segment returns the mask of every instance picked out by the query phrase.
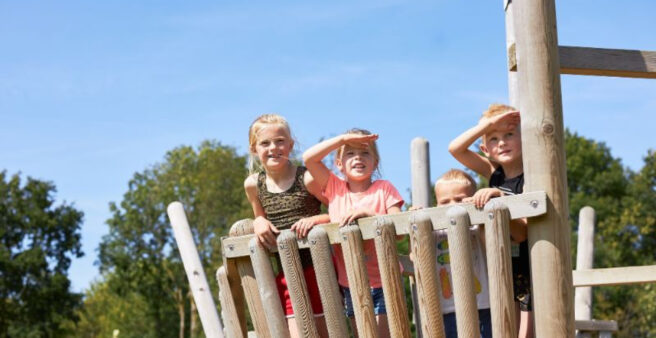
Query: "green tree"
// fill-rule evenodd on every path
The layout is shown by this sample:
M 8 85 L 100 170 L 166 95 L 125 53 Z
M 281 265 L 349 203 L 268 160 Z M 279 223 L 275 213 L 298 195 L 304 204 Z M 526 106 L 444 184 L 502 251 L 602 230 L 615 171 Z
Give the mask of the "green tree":
M 170 202 L 178 200 L 184 204 L 195 241 L 207 276 L 211 278 L 221 261 L 220 237 L 226 235 L 231 225 L 240 218 L 250 217 L 250 211 L 243 189 L 243 181 L 247 174 L 245 157 L 237 154 L 233 148 L 211 141 L 204 141 L 197 149 L 187 146 L 179 147 L 168 152 L 163 162 L 134 175 L 120 204 L 111 203 L 110 207 L 113 217 L 107 221 L 110 231 L 103 239 L 100 248 L 101 271 L 105 274 L 112 274 L 112 278 L 107 280 L 109 289 L 119 295 L 128 295 L 134 292 L 146 302 L 148 311 L 146 318 L 148 322 L 140 336 L 167 337 L 174 336 L 183 337 L 188 330 L 193 336 L 200 331 L 196 312 L 165 208 Z M 125 332 L 118 322 L 114 326 Z M 216 283 L 210 281 L 210 285 L 215 288 Z
M 80 230 L 83 214 L 71 206 L 64 204 L 55 207 L 53 196 L 56 190 L 54 184 L 30 178 L 23 184 L 18 173 L 9 178 L 3 170 L 0 175 L 0 336 L 41 337 L 56 337 L 68 334 L 62 324 L 74 318 L 74 311 L 81 301 L 81 295 L 70 292 L 70 282 L 67 275 L 72 258 L 81 257 Z

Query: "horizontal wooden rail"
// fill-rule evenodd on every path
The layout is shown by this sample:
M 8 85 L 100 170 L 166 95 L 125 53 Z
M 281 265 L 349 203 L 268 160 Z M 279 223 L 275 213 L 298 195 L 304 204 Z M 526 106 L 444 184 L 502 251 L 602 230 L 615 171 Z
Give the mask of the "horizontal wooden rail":
M 593 269 L 585 270 L 575 270 L 572 272 L 573 276 L 573 283 L 575 287 L 588 286 L 608 286 L 615 285 L 636 284 L 651 283 L 656 282 L 656 264 L 649 266 L 620 267 L 614 268 Z
M 403 235 L 408 234 L 408 227 L 420 214 L 428 215 L 432 222 L 434 230 L 447 228 L 448 224 L 447 212 L 451 206 L 442 206 L 405 212 L 391 215 L 384 215 L 364 218 L 357 220 L 364 240 L 376 238 L 376 230 L 379 222 L 389 220 L 393 222 L 397 235 Z M 538 191 L 511 196 L 500 197 L 495 200 L 508 206 L 512 219 L 531 217 L 542 215 L 546 213 L 546 192 Z M 246 256 L 250 254 L 248 243 L 255 235 L 247 235 L 235 237 L 222 237 L 222 253 L 224 258 L 233 258 Z M 471 224 L 484 224 L 488 212 L 475 208 L 473 204 L 462 204 L 470 217 Z M 331 244 L 341 243 L 342 239 L 339 233 L 339 226 L 335 223 L 320 225 L 327 233 Z M 299 248 L 309 248 L 310 244 L 306 238 L 298 240 Z M 272 248 L 270 252 L 276 252 L 277 248 Z
M 656 78 L 656 51 L 646 51 L 581 47 L 559 46 L 560 68 L 560 74 L 607 76 L 633 78 Z M 510 71 L 517 71 L 517 62 L 515 45 L 513 43 L 508 50 L 508 65 Z
M 575 328 L 580 331 L 618 331 L 618 326 L 616 321 L 592 320 L 575 320 Z

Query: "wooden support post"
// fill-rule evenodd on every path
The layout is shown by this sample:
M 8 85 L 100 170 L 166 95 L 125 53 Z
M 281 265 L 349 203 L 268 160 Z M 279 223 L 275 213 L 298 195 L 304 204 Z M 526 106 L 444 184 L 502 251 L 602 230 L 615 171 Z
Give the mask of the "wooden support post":
M 473 262 L 470 235 L 470 220 L 466 210 L 460 206 L 452 206 L 447 213 L 450 225 L 447 233 L 449 249 L 451 270 L 452 276 L 458 335 L 464 337 L 476 337 L 480 336 L 478 311 L 477 307 L 473 268 Z
M 278 249 L 293 308 L 297 328 L 299 337 L 319 337 L 314 318 L 314 316 L 304 275 L 299 253 L 296 234 L 293 232 L 286 232 L 280 234 L 277 239 Z
M 348 331 L 345 320 L 343 303 L 332 258 L 331 247 L 327 233 L 322 227 L 314 227 L 310 232 L 308 236 L 312 258 L 323 307 L 325 320 L 329 335 L 331 337 L 339 338 L 348 336 Z
M 244 337 L 244 332 L 242 329 L 233 297 L 225 266 L 221 266 L 216 272 L 216 276 L 219 288 L 219 299 L 221 306 L 221 317 L 223 320 L 224 328 L 224 332 L 227 337 Z
M 429 145 L 427 140 L 420 137 L 412 139 L 411 148 L 411 160 L 412 194 L 412 205 L 424 208 L 429 207 L 431 192 L 430 172 L 429 151 Z
M 230 292 L 233 303 L 234 303 L 235 311 L 240 329 L 239 331 L 243 333 L 243 336 L 238 337 L 244 337 L 247 331 L 246 314 L 246 309 L 247 305 L 244 293 L 244 289 L 242 287 L 241 279 L 237 265 L 237 261 L 244 258 L 229 259 L 224 256 L 223 259 L 223 268 L 225 268 L 226 277 L 230 288 L 227 292 Z M 245 259 L 250 260 L 247 256 Z
M 268 325 L 270 335 L 273 337 L 290 337 L 285 316 L 277 290 L 274 273 L 272 268 L 268 250 L 259 244 L 257 238 L 253 238 L 249 243 L 249 247 L 252 264 L 258 287 L 259 293 L 261 299 L 265 317 Z
M 486 250 L 492 324 L 492 337 L 517 337 L 516 315 L 513 294 L 510 234 L 509 230 L 510 218 L 510 212 L 506 206 L 493 200 L 485 206 L 485 211 L 489 213 L 485 226 Z
M 396 234 L 394 224 L 388 220 L 382 219 L 377 228 L 377 236 L 375 240 L 376 249 L 381 276 L 390 332 L 391 337 L 403 337 L 410 338 L 410 329 L 407 314 L 407 310 L 399 265 L 397 262 L 398 258 L 396 247 Z
M 595 212 L 593 208 L 586 206 L 580 210 L 579 215 L 578 240 L 577 249 L 577 256 L 576 269 L 579 270 L 593 269 Z M 592 320 L 592 287 L 577 287 L 575 290 L 575 320 Z M 587 338 L 592 337 L 589 332 L 578 332 L 576 337 Z
M 519 95 L 518 88 L 518 81 L 516 69 L 517 62 L 516 58 L 517 56 L 516 49 L 514 16 L 513 15 L 513 0 L 503 0 L 505 15 L 506 39 L 506 46 L 508 62 L 508 81 L 509 105 L 517 108 L 519 104 L 518 95 Z
M 193 297 L 195 303 L 200 317 L 204 332 L 207 337 L 212 337 L 223 338 L 223 329 L 219 319 L 217 311 L 198 252 L 194 243 L 192 235 L 184 210 L 183 205 L 179 202 L 174 202 L 168 205 L 167 211 L 173 230 L 176 241 L 189 282 Z
M 368 276 L 366 267 L 363 260 L 364 254 L 362 236 L 359 227 L 355 225 L 351 225 L 340 228 L 340 234 L 342 237 L 342 249 L 349 286 L 355 314 L 358 335 L 363 338 L 374 337 L 377 335 L 377 327 L 373 309 L 373 302 L 370 289 Z
M 409 230 L 411 249 L 414 260 L 415 276 L 421 320 L 422 332 L 439 337 L 445 337 L 440 298 L 440 285 L 438 279 L 437 267 L 436 246 L 432 225 L 429 216 L 419 213 L 411 221 L 411 225 Z
M 228 260 L 228 262 L 233 261 L 239 275 L 244 297 L 246 301 L 253 326 L 258 337 L 271 337 L 267 323 L 263 306 L 259 293 L 258 287 L 250 257 L 247 256 Z M 229 232 L 229 237 L 245 236 L 253 233 L 253 221 L 250 219 L 245 219 L 234 223 Z M 229 279 L 231 275 L 230 265 L 227 265 Z M 231 289 L 233 289 L 233 297 L 236 293 L 234 291 L 234 284 L 231 280 Z M 225 258 L 225 252 L 234 249 L 223 247 Z M 245 320 L 241 328 L 246 332 Z
M 523 159 L 525 178 L 524 193 L 541 190 L 547 193 L 547 215 L 528 219 L 528 227 L 534 306 L 535 328 L 538 337 L 574 337 L 573 293 L 570 248 L 571 229 L 568 220 L 568 205 L 560 74 L 556 21 L 555 0 L 534 0 L 530 1 L 520 1 L 514 4 L 514 16 L 516 27 L 523 27 L 516 31 L 518 63 L 519 89 Z

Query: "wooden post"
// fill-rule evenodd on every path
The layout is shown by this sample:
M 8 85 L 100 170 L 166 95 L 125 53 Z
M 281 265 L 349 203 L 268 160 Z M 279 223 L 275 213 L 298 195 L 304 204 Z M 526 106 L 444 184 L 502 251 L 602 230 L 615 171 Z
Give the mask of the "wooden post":
M 510 234 L 509 230 L 510 218 L 510 212 L 506 206 L 493 200 L 485 206 L 485 211 L 489 213 L 485 223 L 486 250 L 492 324 L 492 337 L 517 337 L 517 332 L 515 308 L 513 294 Z
M 224 332 L 227 337 L 244 337 L 244 332 L 242 330 L 234 300 L 232 296 L 230 285 L 225 266 L 221 266 L 216 273 L 217 282 L 219 287 L 219 299 L 221 306 L 221 317 L 223 320 L 224 328 Z
M 351 225 L 340 228 L 340 234 L 342 237 L 342 249 L 353 306 L 355 314 L 358 335 L 363 338 L 374 337 L 377 335 L 377 327 L 373 307 L 373 302 L 370 289 L 367 270 L 363 260 L 364 254 L 362 236 L 359 227 L 355 225 Z
M 240 277 L 240 281 L 249 312 L 255 332 L 258 337 L 271 337 L 267 323 L 264 310 L 260 296 L 256 279 L 250 257 L 241 257 L 234 259 L 234 264 Z M 253 221 L 250 219 L 245 219 L 234 223 L 229 232 L 229 236 L 234 237 L 247 235 L 253 233 Z M 230 265 L 226 265 L 229 278 L 232 275 Z M 233 297 L 235 294 L 234 284 L 231 280 L 231 288 L 233 291 Z M 242 326 L 243 331 L 246 332 L 245 320 Z M 222 249 L 230 251 L 230 247 Z M 233 261 L 232 259 L 227 262 Z
M 330 337 L 348 337 L 348 331 L 345 320 L 343 303 L 332 258 L 331 247 L 327 233 L 322 227 L 314 227 L 310 232 L 308 236 L 312 258 L 324 312 L 325 321 Z
M 204 332 L 207 337 L 212 337 L 223 338 L 223 329 L 219 319 L 217 311 L 198 252 L 194 243 L 192 235 L 184 210 L 183 205 L 179 202 L 174 202 L 168 205 L 167 212 L 172 226 L 176 241 L 183 263 L 189 282 L 193 297 L 199 313 Z
M 438 279 L 437 267 L 436 246 L 432 225 L 429 216 L 419 213 L 410 222 L 410 227 L 409 231 L 412 254 L 414 258 L 415 277 L 418 297 L 422 331 L 436 337 L 445 337 L 444 325 L 443 321 L 440 298 L 440 285 Z
M 506 39 L 506 47 L 508 62 L 508 82 L 509 104 L 512 106 L 517 108 L 519 104 L 518 96 L 519 94 L 518 81 L 516 69 L 512 69 L 513 65 L 516 67 L 517 63 L 516 56 L 517 58 L 516 47 L 513 11 L 513 0 L 503 0 L 505 15 Z
M 429 151 L 429 145 L 427 140 L 420 137 L 412 139 L 411 148 L 411 158 L 412 192 L 412 205 L 424 208 L 429 207 L 431 192 L 430 172 Z
M 312 308 L 300 258 L 296 234 L 293 232 L 283 232 L 277 237 L 278 249 L 292 304 L 299 337 L 319 337 L 314 318 L 313 310 Z
M 273 337 L 290 337 L 285 316 L 278 293 L 273 270 L 269 256 L 269 251 L 258 243 L 257 238 L 252 238 L 249 244 L 250 256 L 258 287 L 259 293 L 264 311 L 270 334 Z
M 458 335 L 464 337 L 480 337 L 478 310 L 477 307 L 475 286 L 474 282 L 473 263 L 470 235 L 470 220 L 467 212 L 462 206 L 453 206 L 448 210 L 447 215 L 450 225 L 447 233 L 449 249 L 451 270 L 453 283 L 453 291 L 456 310 L 456 315 Z
M 537 336 L 573 337 L 574 333 L 573 293 L 570 248 L 571 230 L 568 221 L 568 205 L 560 76 L 555 7 L 555 0 L 535 0 L 531 1 L 520 1 L 514 4 L 514 16 L 516 27 L 523 27 L 516 31 L 518 66 L 518 79 L 520 103 L 523 164 L 525 183 L 524 192 L 543 190 L 548 194 L 546 215 L 528 219 L 528 228 L 534 305 L 535 327 Z
M 375 242 L 379 268 L 380 270 L 390 332 L 391 337 L 403 337 L 410 338 L 410 330 L 404 293 L 398 260 L 398 256 L 396 248 L 396 232 L 393 223 L 388 219 L 382 219 L 377 228 Z
M 593 268 L 595 212 L 593 208 L 586 206 L 580 210 L 579 215 L 578 241 L 577 248 L 577 261 L 576 266 L 577 270 L 584 270 Z M 577 287 L 575 290 L 575 320 L 592 320 L 592 287 Z M 589 332 L 579 332 L 576 337 L 591 337 Z

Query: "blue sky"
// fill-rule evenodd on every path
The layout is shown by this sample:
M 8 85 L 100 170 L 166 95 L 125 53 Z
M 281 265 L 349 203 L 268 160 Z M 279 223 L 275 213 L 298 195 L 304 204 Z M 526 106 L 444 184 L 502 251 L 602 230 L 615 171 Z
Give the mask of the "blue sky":
M 210 137 L 245 152 L 247 148 L 247 127 L 261 113 L 277 111 L 288 118 L 302 151 L 323 137 L 335 135 L 351 127 L 363 127 L 380 134 L 383 177 L 392 181 L 407 199 L 410 184 L 409 147 L 412 137 L 421 136 L 430 140 L 432 178 L 458 164 L 445 152 L 449 141 L 474 123 L 489 103 L 507 101 L 505 34 L 502 1 L 432 1 L 231 2 L 133 1 L 0 1 L 0 169 L 54 182 L 58 189 L 57 200 L 72 203 L 86 214 L 82 230 L 84 258 L 74 261 L 70 273 L 75 291 L 84 290 L 99 273 L 94 263 L 101 236 L 107 232 L 108 202 L 120 201 L 133 174 L 161 161 L 166 151 L 183 144 L 195 145 Z M 565 125 L 584 136 L 605 142 L 625 165 L 638 170 L 648 149 L 655 149 L 656 80 L 562 76 Z M 631 2 L 570 0 L 556 2 L 560 45 L 656 50 L 655 1 L 643 0 Z

